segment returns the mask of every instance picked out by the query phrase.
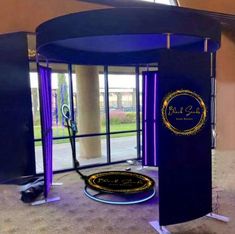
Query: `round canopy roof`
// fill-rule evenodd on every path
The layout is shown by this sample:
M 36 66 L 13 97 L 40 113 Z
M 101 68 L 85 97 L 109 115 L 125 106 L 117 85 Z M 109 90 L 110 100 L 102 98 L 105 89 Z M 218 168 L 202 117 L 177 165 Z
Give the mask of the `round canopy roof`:
M 54 60 L 69 63 L 97 65 L 114 64 L 112 65 L 149 63 L 158 61 L 159 55 L 166 49 L 167 41 L 167 33 L 170 33 L 170 43 L 171 49 L 188 50 L 202 52 L 204 48 L 204 40 L 208 37 L 208 52 L 215 51 L 220 47 L 220 27 L 219 23 L 207 17 L 198 14 L 178 11 L 176 7 L 162 8 L 114 8 L 110 9 L 89 11 L 67 15 L 53 19 L 42 24 L 37 29 L 37 51 L 49 60 Z

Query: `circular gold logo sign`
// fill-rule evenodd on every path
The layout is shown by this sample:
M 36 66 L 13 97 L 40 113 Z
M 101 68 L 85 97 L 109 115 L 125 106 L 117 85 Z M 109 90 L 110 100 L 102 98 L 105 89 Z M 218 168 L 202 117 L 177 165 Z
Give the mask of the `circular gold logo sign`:
M 150 177 L 138 173 L 121 171 L 107 171 L 105 172 L 96 173 L 92 175 L 91 175 L 87 181 L 87 183 L 92 189 L 106 192 L 125 193 L 138 193 L 146 191 L 150 189 L 154 186 L 154 182 Z
M 163 101 L 162 111 L 161 109 L 163 121 L 166 127 L 176 134 L 179 135 L 192 135 L 196 133 L 201 129 L 204 124 L 206 120 L 207 110 L 204 102 L 200 96 L 194 92 L 187 90 L 178 90 L 167 95 L 167 96 Z

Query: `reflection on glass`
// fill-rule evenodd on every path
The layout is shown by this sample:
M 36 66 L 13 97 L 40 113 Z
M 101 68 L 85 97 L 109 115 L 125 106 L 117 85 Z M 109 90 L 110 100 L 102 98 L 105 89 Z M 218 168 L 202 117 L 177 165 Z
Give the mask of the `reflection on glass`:
M 107 163 L 106 144 L 106 136 L 95 136 L 93 137 L 87 137 L 77 138 L 76 141 L 76 152 L 77 158 L 80 163 L 81 166 L 93 164 L 106 163 Z
M 137 150 L 136 133 L 128 133 L 124 134 L 112 134 L 111 137 L 111 162 L 124 160 L 132 158 L 137 158 Z

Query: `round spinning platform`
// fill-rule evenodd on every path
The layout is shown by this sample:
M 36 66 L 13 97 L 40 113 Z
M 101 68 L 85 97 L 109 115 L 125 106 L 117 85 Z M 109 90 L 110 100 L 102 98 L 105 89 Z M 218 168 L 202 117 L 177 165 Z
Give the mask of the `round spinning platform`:
M 101 172 L 90 175 L 86 180 L 86 186 L 84 190 L 85 195 L 92 199 L 103 203 L 112 204 L 124 205 L 141 203 L 146 201 L 150 199 L 154 196 L 156 192 L 154 188 L 154 184 L 155 184 L 154 180 L 149 177 L 145 175 L 133 172 L 117 171 L 108 171 L 104 172 Z

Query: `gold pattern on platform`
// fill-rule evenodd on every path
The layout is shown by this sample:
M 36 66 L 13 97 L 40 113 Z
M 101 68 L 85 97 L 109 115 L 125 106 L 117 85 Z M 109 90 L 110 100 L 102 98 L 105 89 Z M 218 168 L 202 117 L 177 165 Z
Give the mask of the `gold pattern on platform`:
M 142 192 L 147 191 L 150 189 L 154 186 L 154 181 L 150 177 L 137 173 L 133 172 L 117 171 L 108 171 L 104 172 L 96 173 L 90 176 L 89 177 L 87 181 L 87 185 L 93 189 L 110 193 L 138 193 Z
M 178 135 L 193 135 L 195 134 L 202 128 L 206 121 L 207 113 L 207 109 L 205 104 L 202 98 L 196 93 L 192 91 L 188 90 L 185 90 L 181 89 L 183 90 L 178 90 L 167 95 L 164 99 L 161 111 L 163 121 L 166 127 L 172 131 L 174 133 Z M 181 118 L 180 117 L 176 118 L 176 121 L 193 121 L 193 115 L 200 115 L 200 118 L 198 122 L 192 127 L 188 129 L 180 129 L 173 125 L 170 121 L 168 117 L 173 115 L 185 115 L 185 117 Z M 193 98 L 198 103 L 198 107 L 193 107 L 193 105 L 182 106 L 177 108 L 173 106 L 169 106 L 169 105 L 171 101 L 180 96 L 187 96 Z

